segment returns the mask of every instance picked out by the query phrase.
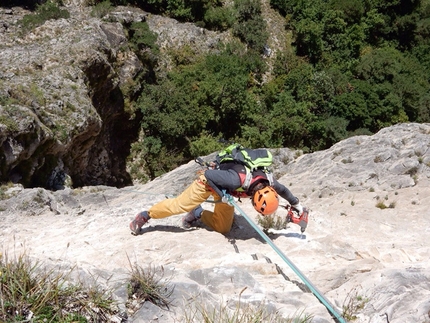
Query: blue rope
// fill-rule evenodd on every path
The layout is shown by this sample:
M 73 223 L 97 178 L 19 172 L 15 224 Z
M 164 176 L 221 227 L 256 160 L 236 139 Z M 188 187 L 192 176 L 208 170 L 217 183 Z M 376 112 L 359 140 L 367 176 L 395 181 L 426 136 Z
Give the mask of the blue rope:
M 347 323 L 343 317 L 336 311 L 334 307 L 330 302 L 312 283 L 287 256 L 283 253 L 263 231 L 256 225 L 236 203 L 231 195 L 225 193 L 224 196 L 228 201 L 228 203 L 235 207 L 246 220 L 254 229 L 272 248 L 282 259 L 297 275 L 320 301 L 327 309 L 337 320 L 340 323 Z M 164 195 L 167 199 L 170 196 L 163 194 L 159 194 L 137 191 L 131 190 L 127 190 L 127 191 L 139 193 L 143 194 L 156 195 Z M 206 202 L 213 203 L 218 203 L 219 201 L 206 200 Z M 172 194 L 170 197 L 174 197 Z
M 340 323 L 347 323 L 343 317 L 336 311 L 334 307 L 330 302 L 310 281 L 299 269 L 273 242 L 244 212 L 236 203 L 231 195 L 228 195 L 228 202 L 237 209 L 240 213 L 247 221 L 256 231 L 276 252 L 284 261 L 297 275 L 328 310 L 338 321 Z

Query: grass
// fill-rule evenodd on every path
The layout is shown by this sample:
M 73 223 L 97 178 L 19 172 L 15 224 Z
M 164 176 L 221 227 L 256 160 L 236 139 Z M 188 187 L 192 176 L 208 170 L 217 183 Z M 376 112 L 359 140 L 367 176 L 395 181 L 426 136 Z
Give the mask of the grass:
M 97 287 L 80 284 L 73 284 L 67 279 L 70 272 L 64 273 L 41 266 L 39 262 L 33 262 L 24 254 L 15 259 L 9 259 L 7 255 L 0 255 L 0 322 L 7 322 L 111 322 L 110 318 L 118 312 L 110 293 Z
M 128 288 L 128 307 L 133 311 L 137 310 L 145 301 L 149 301 L 154 304 L 162 308 L 168 309 L 171 303 L 170 297 L 174 290 L 174 286 L 170 284 L 170 279 L 164 279 L 164 270 L 161 266 L 159 271 L 154 267 L 149 267 L 145 270 L 137 264 L 133 265 L 128 257 L 131 269 L 131 276 Z
M 396 202 L 394 201 L 389 203 L 388 207 L 383 201 L 379 200 L 379 197 L 377 197 L 378 201 L 375 206 L 380 209 L 383 210 L 381 209 L 391 208 L 395 208 L 396 206 Z M 388 196 L 387 196 L 383 199 L 388 200 Z
M 110 13 L 113 9 L 113 7 L 110 1 L 108 0 L 107 1 L 103 1 L 98 3 L 92 7 L 91 14 L 91 16 L 101 18 L 105 16 Z
M 241 302 L 241 296 L 246 287 L 239 293 L 239 300 L 232 309 L 226 302 L 216 307 L 209 306 L 205 303 L 201 303 L 194 299 L 194 308 L 190 310 L 191 306 L 187 306 L 187 308 L 184 312 L 184 317 L 183 322 L 188 323 L 240 323 L 308 323 L 312 322 L 313 316 L 306 314 L 303 312 L 292 318 L 284 318 L 277 312 L 269 312 L 263 303 L 256 305 Z
M 101 288 L 98 284 L 87 285 L 80 283 L 76 284 L 71 282 L 70 277 L 73 269 L 65 273 L 58 270 L 45 268 L 38 262 L 33 262 L 24 254 L 15 259 L 10 259 L 0 253 L 0 322 L 68 322 L 72 323 L 95 322 L 121 322 L 118 305 L 113 299 L 113 294 L 111 290 Z M 169 280 L 163 279 L 164 269 L 159 270 L 152 266 L 145 270 L 135 264 L 131 270 L 128 285 L 128 300 L 126 307 L 133 312 L 140 308 L 145 301 L 149 301 L 162 308 L 168 309 L 171 302 L 170 297 L 174 289 Z
M 258 215 L 257 222 L 263 229 L 263 230 L 267 235 L 267 231 L 272 228 L 276 230 L 281 230 L 286 228 L 288 223 L 286 217 L 282 217 L 275 214 L 271 215 L 265 216 Z
M 12 132 L 16 132 L 19 130 L 19 126 L 17 122 L 11 118 L 4 115 L 0 116 L 0 124 L 2 124 L 6 126 L 6 131 L 11 133 Z
M 8 182 L 1 185 L 0 186 L 0 200 L 8 199 L 10 196 L 6 193 L 9 188 L 13 187 L 13 183 L 12 182 Z
M 380 209 L 386 209 L 387 207 L 384 202 L 380 201 L 378 203 L 377 201 L 376 207 Z
M 343 309 L 342 316 L 344 318 L 348 321 L 352 321 L 356 319 L 357 319 L 357 313 L 360 312 L 369 301 L 370 300 L 358 294 L 358 288 L 353 288 L 347 295 L 344 301 L 342 308 Z
M 96 281 L 91 284 L 73 283 L 70 278 L 73 268 L 66 272 L 55 269 L 48 269 L 37 262 L 32 261 L 25 254 L 13 259 L 0 253 L 0 322 L 4 323 L 21 322 L 41 322 L 66 323 L 115 322 L 123 321 L 122 314 L 119 314 L 119 306 L 113 299 L 111 290 L 102 288 Z M 221 322 L 230 323 L 311 323 L 313 316 L 302 311 L 293 317 L 284 318 L 277 310 L 270 310 L 265 303 L 257 304 L 241 303 L 241 296 L 246 287 L 240 292 L 238 301 L 213 307 L 206 302 L 198 303 L 194 300 L 184 307 L 184 323 L 191 323 L 195 322 L 216 323 Z M 160 307 L 168 310 L 171 305 L 171 296 L 174 290 L 170 279 L 165 279 L 163 267 L 158 268 L 151 266 L 145 269 L 137 265 L 132 265 L 129 258 L 131 269 L 128 281 L 128 300 L 125 305 L 129 312 L 135 313 L 144 302 L 148 301 Z

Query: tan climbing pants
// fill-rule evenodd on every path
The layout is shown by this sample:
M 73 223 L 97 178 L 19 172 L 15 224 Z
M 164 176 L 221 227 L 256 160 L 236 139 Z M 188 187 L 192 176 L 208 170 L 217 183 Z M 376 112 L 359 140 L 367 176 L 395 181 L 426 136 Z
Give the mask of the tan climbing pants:
M 177 197 L 164 200 L 151 207 L 148 211 L 150 217 L 155 219 L 164 218 L 170 216 L 189 212 L 205 201 L 212 195 L 215 202 L 214 211 L 204 210 L 201 217 L 202 222 L 216 231 L 220 233 L 226 233 L 230 231 L 233 223 L 234 215 L 234 207 L 220 201 L 221 199 L 219 195 L 213 191 L 208 184 L 204 175 L 200 175 L 198 179 L 196 180 Z

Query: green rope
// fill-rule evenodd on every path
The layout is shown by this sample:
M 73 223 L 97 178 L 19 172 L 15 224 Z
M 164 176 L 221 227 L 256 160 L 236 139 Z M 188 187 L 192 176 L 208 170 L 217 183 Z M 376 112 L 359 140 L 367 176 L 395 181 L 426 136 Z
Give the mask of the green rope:
M 335 310 L 333 305 L 330 302 L 310 281 L 299 269 L 273 242 L 245 213 L 236 203 L 231 195 L 225 194 L 228 198 L 228 202 L 237 209 L 240 213 L 254 229 L 272 248 L 282 259 L 297 275 L 305 284 L 311 291 L 327 309 L 337 320 L 340 323 L 347 323 L 343 317 Z M 167 198 L 174 197 L 173 195 L 167 196 L 169 195 L 137 191 L 133 190 L 125 190 L 127 191 L 134 192 L 142 194 L 157 195 L 163 195 Z M 206 202 L 213 203 L 220 202 L 216 201 L 206 200 Z
M 237 209 L 240 213 L 247 221 L 256 231 L 276 252 L 284 261 L 297 275 L 328 310 L 337 320 L 340 323 L 347 323 L 343 317 L 336 311 L 334 307 L 329 301 L 309 280 L 295 265 L 273 242 L 244 212 L 236 203 L 230 195 L 229 199 L 229 203 Z

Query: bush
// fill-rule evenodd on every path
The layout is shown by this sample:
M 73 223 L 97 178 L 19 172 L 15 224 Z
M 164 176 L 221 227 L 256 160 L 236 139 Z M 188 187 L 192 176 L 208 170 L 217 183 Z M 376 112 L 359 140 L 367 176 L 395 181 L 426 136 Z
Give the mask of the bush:
M 157 38 L 157 34 L 151 31 L 147 23 L 145 22 L 133 22 L 129 28 L 128 33 L 129 43 L 132 49 L 140 59 L 141 61 L 146 62 L 150 62 L 154 63 L 156 61 L 155 56 L 159 53 L 159 49 L 156 44 Z
M 259 53 L 263 52 L 264 45 L 267 43 L 268 35 L 266 28 L 266 23 L 262 17 L 260 1 L 256 0 L 236 0 L 235 5 L 237 12 L 237 21 L 233 28 L 233 34 L 243 42 L 249 46 L 249 48 Z
M 206 12 L 204 17 L 205 27 L 209 29 L 223 31 L 229 29 L 233 24 L 235 20 L 234 13 L 234 9 L 227 7 L 210 7 Z
M 113 8 L 111 2 L 108 0 L 107 1 L 103 1 L 99 3 L 98 3 L 94 6 L 93 7 L 91 11 L 91 16 L 101 18 L 107 15 Z
M 265 231 L 266 235 L 269 229 L 281 230 L 286 228 L 288 223 L 286 217 L 279 216 L 275 214 L 274 215 L 262 216 L 259 215 L 257 219 L 257 223 L 262 226 L 264 233 Z
M 24 31 L 28 31 L 37 27 L 44 24 L 45 21 L 52 19 L 57 19 L 64 18 L 66 19 L 70 17 L 70 13 L 65 9 L 60 9 L 57 4 L 50 1 L 43 4 L 36 7 L 36 12 L 33 14 L 25 15 L 20 22 L 21 25 Z
M 214 152 L 222 149 L 223 145 L 219 142 L 219 138 L 215 138 L 207 132 L 203 131 L 199 137 L 194 138 L 190 140 L 190 155 L 195 157 L 208 155 Z

